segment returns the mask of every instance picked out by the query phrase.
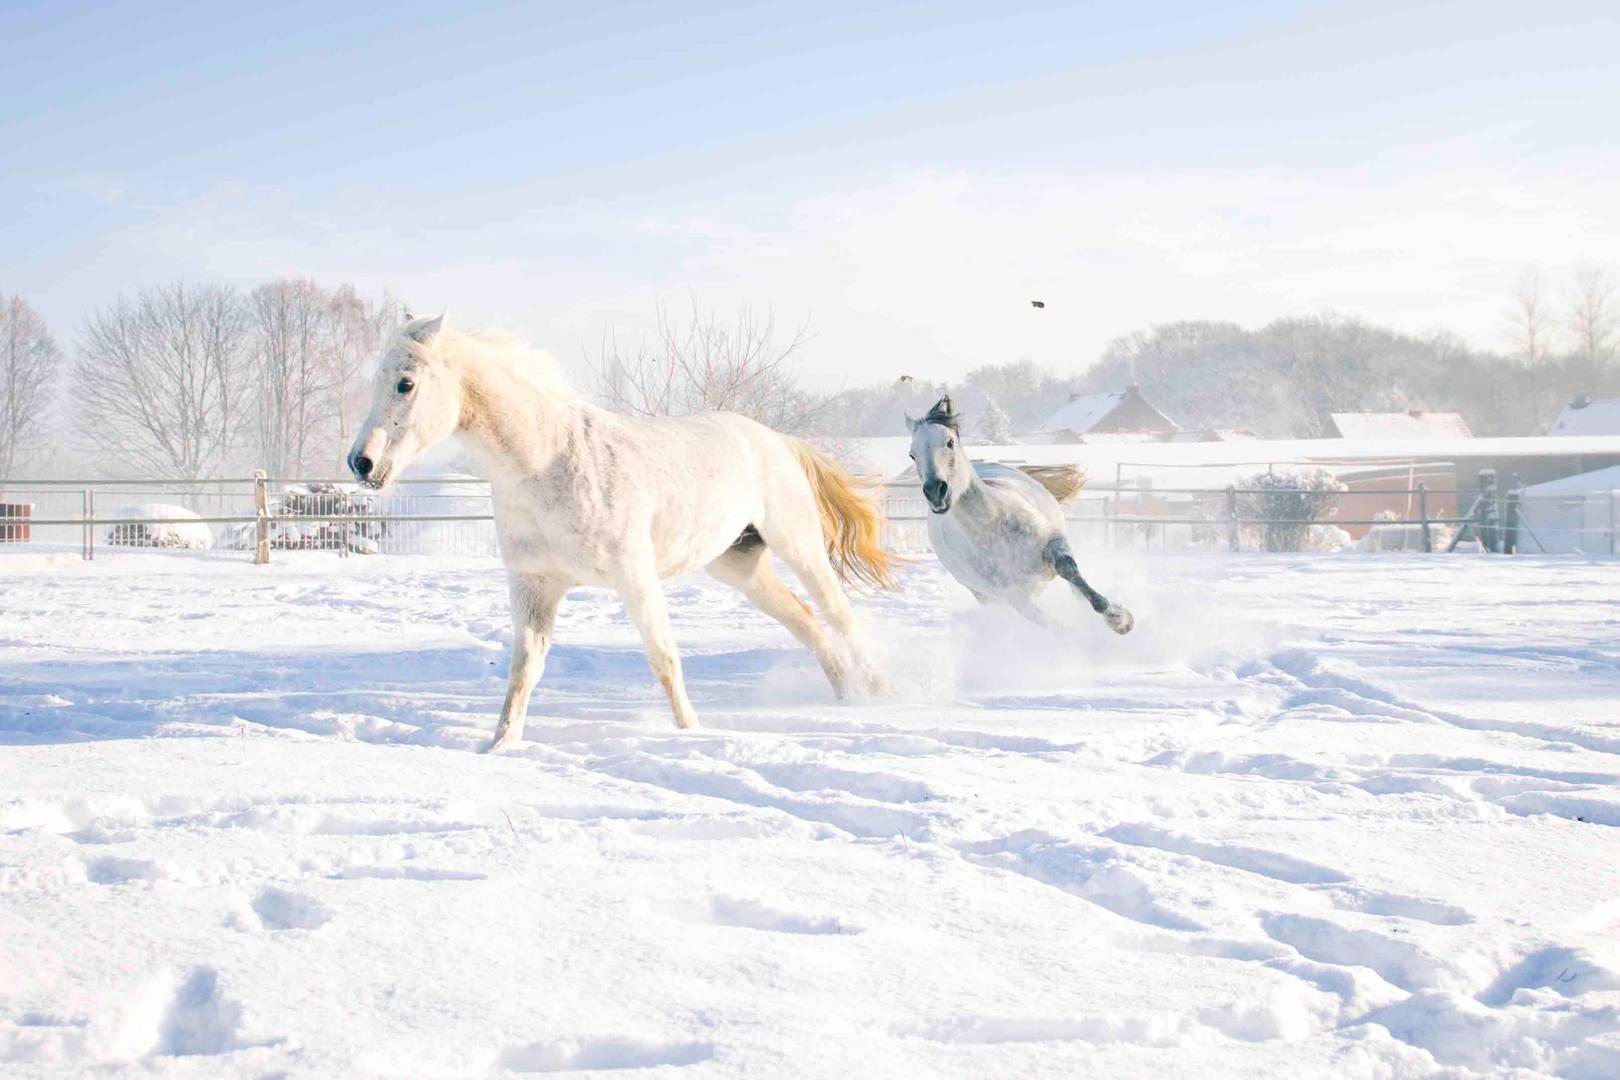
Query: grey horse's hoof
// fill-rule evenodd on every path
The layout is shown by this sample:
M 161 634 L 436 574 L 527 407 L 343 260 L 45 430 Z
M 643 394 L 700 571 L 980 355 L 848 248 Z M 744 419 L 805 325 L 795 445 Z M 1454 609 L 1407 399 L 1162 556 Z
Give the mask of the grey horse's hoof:
M 1103 617 L 1111 629 L 1121 635 L 1129 633 L 1135 625 L 1134 617 L 1128 609 L 1111 603 L 1103 613 Z

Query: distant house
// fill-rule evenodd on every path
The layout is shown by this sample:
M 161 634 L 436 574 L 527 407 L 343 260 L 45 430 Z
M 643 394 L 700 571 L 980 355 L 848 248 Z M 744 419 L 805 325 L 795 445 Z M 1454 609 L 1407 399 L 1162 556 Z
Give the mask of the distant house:
M 1245 441 L 1259 440 L 1259 436 L 1254 432 L 1245 428 L 1228 429 L 1218 428 L 1178 431 L 1164 441 L 1175 443 L 1195 443 Z
M 1608 399 L 1592 400 L 1586 394 L 1581 394 L 1562 410 L 1549 429 L 1547 434 L 1557 436 L 1620 435 L 1620 399 Z
M 1433 412 L 1421 410 L 1412 410 L 1405 412 L 1330 413 L 1326 437 L 1353 439 L 1435 438 L 1472 438 L 1472 432 L 1461 415 L 1454 412 Z
M 1168 438 L 1180 430 L 1178 425 L 1144 398 L 1133 383 L 1120 392 L 1097 394 L 1071 393 L 1069 401 L 1046 418 L 1040 430 L 1019 436 L 1021 443 L 1056 443 L 1157 441 Z

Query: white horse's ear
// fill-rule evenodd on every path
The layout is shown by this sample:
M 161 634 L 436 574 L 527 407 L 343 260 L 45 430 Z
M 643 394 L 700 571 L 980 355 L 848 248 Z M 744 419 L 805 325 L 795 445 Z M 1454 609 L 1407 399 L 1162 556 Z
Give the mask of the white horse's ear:
M 418 325 L 410 326 L 405 332 L 405 336 L 422 345 L 429 345 L 436 338 L 442 329 L 445 317 L 444 312 L 434 318 L 421 321 Z
M 905 421 L 908 432 L 915 432 L 915 431 L 919 425 L 919 421 L 912 419 L 909 415 L 905 415 Z

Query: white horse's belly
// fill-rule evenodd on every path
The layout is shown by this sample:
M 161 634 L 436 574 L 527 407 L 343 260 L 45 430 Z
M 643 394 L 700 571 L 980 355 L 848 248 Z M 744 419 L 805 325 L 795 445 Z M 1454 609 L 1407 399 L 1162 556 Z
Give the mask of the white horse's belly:
M 947 515 L 932 515 L 928 522 L 929 537 L 937 557 L 949 573 L 963 585 L 981 596 L 994 597 L 1002 595 L 1005 585 L 991 577 L 980 564 L 982 559 L 971 540 Z
M 1018 601 L 1036 595 L 1054 576 L 1044 557 L 1044 545 L 1031 546 L 1028 536 L 1012 537 L 994 528 L 982 534 L 969 532 L 960 525 L 952 511 L 942 515 L 931 515 L 928 521 L 930 541 L 940 562 L 955 579 L 981 597 Z

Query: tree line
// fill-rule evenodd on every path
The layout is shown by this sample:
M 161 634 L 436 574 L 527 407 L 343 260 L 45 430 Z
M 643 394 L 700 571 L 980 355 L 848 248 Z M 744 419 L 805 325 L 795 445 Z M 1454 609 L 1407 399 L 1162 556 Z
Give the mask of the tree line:
M 1584 269 L 1562 295 L 1552 293 L 1538 274 L 1525 274 L 1504 310 L 1503 351 L 1475 350 L 1450 334 L 1413 335 L 1334 315 L 1280 319 L 1256 330 L 1225 322 L 1187 321 L 1163 324 L 1115 339 L 1082 374 L 1059 374 L 1027 360 L 981 365 L 957 380 L 930 379 L 927 358 L 896 362 L 896 379 L 825 394 L 808 390 L 798 370 L 810 338 L 806 327 L 779 334 L 774 318 L 746 309 L 726 321 L 694 304 L 683 319 L 659 307 L 654 331 L 629 350 L 610 332 L 592 361 L 597 397 L 612 408 L 646 416 L 731 408 L 784 431 L 830 438 L 904 433 L 903 416 L 920 416 L 943 391 L 951 393 L 973 439 L 996 444 L 1037 428 L 1075 392 L 1115 392 L 1130 383 L 1185 428 L 1245 429 L 1272 438 L 1321 436 L 1330 411 L 1458 410 L 1478 435 L 1539 434 L 1575 395 L 1620 396 L 1620 304 L 1608 274 Z M 362 298 L 352 286 L 325 287 L 306 279 L 286 279 L 243 292 L 223 285 L 178 282 L 117 301 L 88 318 L 70 358 L 22 297 L 0 294 L 0 478 L 74 443 L 92 448 L 121 471 L 170 478 L 202 478 L 251 465 L 283 477 L 332 473 L 359 422 L 368 392 L 365 369 L 404 314 L 391 297 Z M 67 406 L 67 424 L 52 421 L 59 394 Z
M 327 288 L 305 278 L 273 281 L 246 292 L 222 285 L 178 282 L 119 300 L 88 318 L 69 360 L 41 318 L 20 296 L 0 296 L 0 477 L 14 476 L 24 464 L 41 467 L 48 452 L 87 446 L 118 471 L 175 479 L 205 478 L 250 465 L 282 477 L 329 474 L 353 436 L 366 397 L 365 370 L 403 314 L 389 296 L 368 300 L 349 285 Z M 67 424 L 52 425 L 53 407 L 63 389 Z
M 918 416 L 942 392 L 950 392 L 974 440 L 1004 443 L 1016 432 L 1038 431 L 1071 394 L 1113 392 L 1135 383 L 1146 398 L 1186 429 L 1244 429 L 1266 438 L 1305 438 L 1323 436 L 1330 412 L 1433 410 L 1460 412 L 1476 435 L 1539 435 L 1577 395 L 1620 398 L 1620 302 L 1613 279 L 1601 270 L 1585 269 L 1558 293 L 1538 273 L 1527 273 L 1504 304 L 1499 351 L 1475 349 L 1448 332 L 1414 335 L 1335 315 L 1283 318 L 1253 330 L 1229 322 L 1183 321 L 1163 324 L 1117 338 L 1079 375 L 1066 376 L 1027 361 L 981 365 L 957 380 L 927 380 L 925 360 L 916 362 L 915 378 L 842 391 L 820 415 L 827 435 L 890 435 L 903 433 L 902 415 Z

